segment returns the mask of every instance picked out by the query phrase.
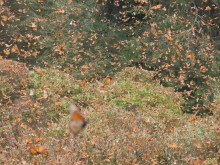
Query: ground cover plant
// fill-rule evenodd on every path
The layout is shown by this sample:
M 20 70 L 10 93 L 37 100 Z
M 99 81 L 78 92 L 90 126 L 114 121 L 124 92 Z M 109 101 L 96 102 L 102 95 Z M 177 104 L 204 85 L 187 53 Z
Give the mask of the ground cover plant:
M 71 0 L 20 0 L 12 1 L 0 0 L 0 164 L 125 164 L 220 164 L 220 86 L 219 17 L 220 11 L 219 2 L 215 0 L 190 1 L 186 0 L 167 1 L 135 0 L 89 0 L 85 1 Z M 81 113 L 87 121 L 87 126 L 76 136 L 70 132 L 68 123 L 70 119 L 69 108 L 69 101 L 74 101 L 81 109 Z
M 134 68 L 126 68 L 114 77 L 113 83 L 108 83 L 107 79 L 91 83 L 86 83 L 75 79 L 71 76 L 65 73 L 52 69 L 42 69 L 38 68 L 33 71 L 28 72 L 30 77 L 29 86 L 25 88 L 23 93 L 13 101 L 13 104 L 1 105 L 1 164 L 8 164 L 26 163 L 35 164 L 51 164 L 55 163 L 70 164 L 74 163 L 87 164 L 118 164 L 122 163 L 131 164 L 172 164 L 176 163 L 181 164 L 190 164 L 202 162 L 206 164 L 217 164 L 219 160 L 219 110 L 214 116 L 204 117 L 199 117 L 183 114 L 180 108 L 182 100 L 180 94 L 174 92 L 173 88 L 166 88 L 160 85 L 158 81 L 152 79 L 154 73 Z M 81 108 L 83 114 L 89 122 L 85 130 L 78 136 L 73 138 L 68 129 L 67 124 L 69 120 L 68 103 L 69 98 L 75 100 Z M 219 100 L 216 100 L 216 109 L 219 105 Z

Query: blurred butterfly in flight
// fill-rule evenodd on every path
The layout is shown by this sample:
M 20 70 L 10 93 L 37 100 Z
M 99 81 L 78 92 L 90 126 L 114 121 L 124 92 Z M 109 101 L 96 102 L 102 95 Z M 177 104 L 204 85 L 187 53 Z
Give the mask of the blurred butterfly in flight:
M 76 135 L 81 131 L 84 129 L 87 124 L 86 120 L 85 119 L 81 114 L 80 112 L 80 108 L 78 107 L 77 106 L 74 102 L 70 102 L 69 108 L 70 114 L 69 128 L 70 132 L 74 134 L 75 135 Z

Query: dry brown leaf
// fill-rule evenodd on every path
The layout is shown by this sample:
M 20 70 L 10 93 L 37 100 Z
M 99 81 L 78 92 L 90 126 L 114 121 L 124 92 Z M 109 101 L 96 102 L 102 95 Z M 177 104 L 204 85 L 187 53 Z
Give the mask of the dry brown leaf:
M 53 150 L 56 152 L 60 152 L 61 150 L 61 145 L 59 145 Z
M 81 68 L 83 69 L 87 69 L 90 68 L 86 65 L 82 65 Z
M 65 147 L 63 148 L 65 152 L 71 152 L 71 149 L 67 147 Z
M 191 159 L 190 162 L 191 165 L 202 165 L 204 161 L 204 159 L 202 158 L 198 158 L 194 159 Z
M 202 148 L 202 143 L 201 142 L 197 142 L 192 145 L 198 148 Z
M 199 116 L 193 115 L 187 120 L 190 122 L 194 122 L 198 117 Z
M 87 81 L 80 81 L 80 84 L 79 82 L 80 87 L 85 86 L 86 82 Z
M 39 165 L 39 163 L 35 161 L 34 164 L 35 165 Z

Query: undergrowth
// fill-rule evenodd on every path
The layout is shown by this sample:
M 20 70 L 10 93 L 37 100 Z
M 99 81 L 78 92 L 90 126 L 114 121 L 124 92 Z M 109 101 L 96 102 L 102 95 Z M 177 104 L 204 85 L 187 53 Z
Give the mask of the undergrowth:
M 201 162 L 205 164 L 218 164 L 219 160 L 219 143 L 220 139 L 219 122 L 219 110 L 213 116 L 203 117 L 199 117 L 183 114 L 181 113 L 180 106 L 182 102 L 181 95 L 174 92 L 172 88 L 165 88 L 156 81 L 152 79 L 154 73 L 133 68 L 127 68 L 115 75 L 112 79 L 112 83 L 108 83 L 106 79 L 93 82 L 79 81 L 72 76 L 54 69 L 42 69 L 38 68 L 30 72 L 30 84 L 25 88 L 26 95 L 21 97 L 11 105 L 1 106 L 2 112 L 2 122 L 0 131 L 1 135 L 1 163 L 6 164 L 15 164 L 20 162 L 46 164 L 56 163 L 67 164 L 79 163 L 80 164 L 191 164 Z M 81 134 L 74 139 L 68 130 L 67 125 L 69 120 L 68 111 L 68 100 L 75 100 L 81 108 L 82 112 L 89 124 Z M 43 146 L 48 153 L 47 155 L 37 154 L 31 153 L 29 149 L 31 145 L 38 146 Z M 216 100 L 215 107 L 219 107 L 219 100 Z M 13 159 L 6 159 L 10 156 Z

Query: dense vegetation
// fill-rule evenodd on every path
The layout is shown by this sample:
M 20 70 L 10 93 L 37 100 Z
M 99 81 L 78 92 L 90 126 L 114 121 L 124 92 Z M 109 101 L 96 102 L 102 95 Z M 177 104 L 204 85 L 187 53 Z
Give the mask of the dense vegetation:
M 125 66 L 134 65 L 140 65 L 145 69 L 156 70 L 155 78 L 158 78 L 164 86 L 173 86 L 177 91 L 181 92 L 185 100 L 183 104 L 183 111 L 192 113 L 201 114 L 205 113 L 212 114 L 212 109 L 211 104 L 214 98 L 213 88 L 212 84 L 219 75 L 220 56 L 219 55 L 219 27 L 220 23 L 218 18 L 220 10 L 218 1 L 187 1 L 159 1 L 155 2 L 151 1 L 117 1 L 111 0 L 94 2 L 94 1 L 79 2 L 75 1 L 29 1 L 22 0 L 10 2 L 8 1 L 4 3 L 5 8 L 1 11 L 2 25 L 1 49 L 3 56 L 22 61 L 31 65 L 49 66 L 52 65 L 57 68 L 62 69 L 84 79 L 99 78 L 108 75 L 112 75 Z
M 23 93 L 17 93 L 17 97 L 13 98 L 13 103 L 4 104 L 4 106 L 0 105 L 1 112 L 0 139 L 0 164 L 19 164 L 20 162 L 34 164 L 52 164 L 56 163 L 67 164 L 109 164 L 165 164 L 218 164 L 219 160 L 219 143 L 220 139 L 219 124 L 219 114 L 220 97 L 213 106 L 216 108 L 215 115 L 204 117 L 198 117 L 181 113 L 180 106 L 182 102 L 181 95 L 174 92 L 172 88 L 166 88 L 160 85 L 158 81 L 151 79 L 154 73 L 129 67 L 118 73 L 114 77 L 114 84 L 109 84 L 106 80 L 89 83 L 77 80 L 70 75 L 56 69 L 46 69 L 36 68 L 28 73 L 25 67 L 21 65 L 18 72 L 12 72 L 9 76 L 10 78 L 8 86 L 13 89 L 22 82 L 28 82 L 28 87 L 25 85 L 19 88 Z M 68 98 L 75 100 L 80 106 L 84 115 L 89 122 L 85 130 L 78 136 L 73 139 L 67 128 L 67 124 L 69 120 L 68 107 Z M 5 68 L 12 68 L 12 71 L 16 70 L 13 62 L 3 60 L 5 64 Z M 29 73 L 28 80 L 24 74 Z M 16 82 L 18 76 L 22 77 Z M 6 74 L 3 78 L 7 78 Z M 9 97 L 11 93 L 7 93 Z
M 219 162 L 219 134 L 220 66 L 220 9 L 218 0 L 179 0 L 173 1 L 156 0 L 88 0 L 84 1 L 74 0 L 20 0 L 12 1 L 0 0 L 0 110 L 0 135 L 0 153 L 3 153 L 2 162 L 7 163 L 7 155 L 14 156 L 14 163 L 19 162 L 22 155 L 28 156 L 23 160 L 34 162 L 56 162 L 65 155 L 67 159 L 71 154 L 75 154 L 74 160 L 66 159 L 69 163 L 80 161 L 88 164 L 109 162 L 116 163 L 158 163 L 162 164 L 177 163 L 185 163 L 198 164 L 205 161 L 207 164 Z M 71 142 L 80 143 L 72 147 L 69 135 L 64 127 L 67 120 L 68 99 L 72 99 L 85 109 L 86 116 L 91 120 L 83 139 L 79 137 Z M 42 146 L 48 150 L 43 153 L 44 158 L 33 152 L 33 145 Z M 32 149 L 28 154 L 24 144 Z M 208 115 L 203 118 L 196 115 Z M 14 152 L 9 153 L 8 147 Z M 11 149 L 17 145 L 17 150 Z M 106 142 L 101 139 L 109 138 Z M 147 143 L 141 143 L 147 139 Z M 49 159 L 45 160 L 49 153 Z M 37 155 L 36 159 L 31 156 Z M 27 133 L 32 131 L 32 135 Z M 53 145 L 58 147 L 54 149 Z

